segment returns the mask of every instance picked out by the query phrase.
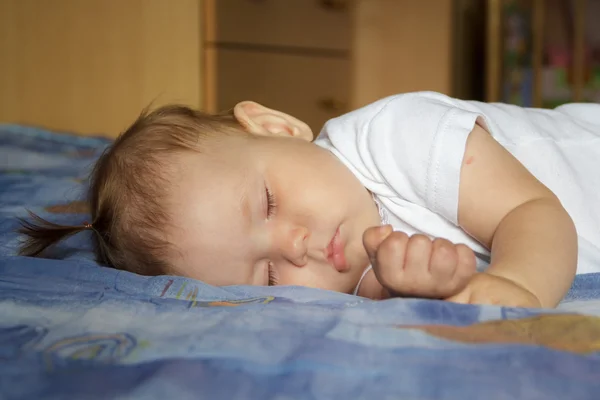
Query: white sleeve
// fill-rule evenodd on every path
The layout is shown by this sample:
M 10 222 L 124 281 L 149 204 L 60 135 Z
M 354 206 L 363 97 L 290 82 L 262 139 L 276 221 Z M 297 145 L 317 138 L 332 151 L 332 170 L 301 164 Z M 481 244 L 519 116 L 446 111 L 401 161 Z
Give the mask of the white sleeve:
M 328 122 L 318 140 L 333 151 L 357 176 L 368 189 L 381 196 L 403 200 L 435 212 L 454 224 L 458 223 L 458 205 L 460 173 L 467 139 L 480 114 L 461 108 L 459 102 L 439 93 L 419 92 L 388 97 L 361 109 Z

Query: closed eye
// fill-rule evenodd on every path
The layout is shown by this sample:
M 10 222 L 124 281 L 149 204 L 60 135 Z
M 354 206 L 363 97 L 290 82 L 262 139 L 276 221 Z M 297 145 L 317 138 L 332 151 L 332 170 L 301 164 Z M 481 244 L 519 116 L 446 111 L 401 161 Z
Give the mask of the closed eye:
M 277 208 L 277 203 L 276 205 L 275 197 L 271 191 L 270 192 L 269 188 L 265 187 L 266 196 L 267 200 L 267 218 L 271 218 L 274 215 Z
M 278 283 L 278 277 L 275 269 L 273 263 L 269 261 L 268 266 L 268 286 L 276 286 Z

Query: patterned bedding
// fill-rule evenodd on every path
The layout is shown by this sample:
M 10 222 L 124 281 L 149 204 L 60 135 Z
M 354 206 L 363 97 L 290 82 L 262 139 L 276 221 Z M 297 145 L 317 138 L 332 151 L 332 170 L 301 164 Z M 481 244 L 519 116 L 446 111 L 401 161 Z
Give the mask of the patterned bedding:
M 145 277 L 98 266 L 91 256 L 88 235 L 81 233 L 57 248 L 48 260 L 16 257 L 18 216 L 24 217 L 28 209 L 59 222 L 82 223 L 89 217 L 82 199 L 90 166 L 108 143 L 105 139 L 70 136 L 27 127 L 0 125 L 0 399 L 439 399 L 599 399 L 600 387 L 600 274 L 579 276 L 567 298 L 557 310 L 533 310 L 449 304 L 441 301 L 398 299 L 376 302 L 344 294 L 298 287 L 213 287 L 194 280 L 171 276 Z

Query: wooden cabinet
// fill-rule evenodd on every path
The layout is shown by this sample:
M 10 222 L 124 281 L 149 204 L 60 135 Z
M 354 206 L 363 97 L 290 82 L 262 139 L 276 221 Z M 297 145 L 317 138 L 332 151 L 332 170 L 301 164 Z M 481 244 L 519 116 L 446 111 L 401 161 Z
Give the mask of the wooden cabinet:
M 349 99 L 350 64 L 348 60 L 340 57 L 310 56 L 287 52 L 274 53 L 257 51 L 222 49 L 211 49 L 215 61 L 218 66 L 216 77 L 216 86 L 218 90 L 216 108 L 222 110 L 230 108 L 238 102 L 245 100 L 253 100 L 293 115 L 307 123 L 316 132 L 325 121 L 348 109 L 347 99 Z
M 352 1 L 315 0 L 204 0 L 205 9 L 206 100 L 205 107 L 212 112 L 232 108 L 238 101 L 253 100 L 291 114 L 305 121 L 316 134 L 325 121 L 349 109 L 351 72 L 352 22 Z
M 310 49 L 326 49 L 349 50 L 351 46 L 352 22 L 349 18 L 352 6 L 351 1 L 344 0 L 205 0 L 207 22 L 210 18 L 214 22 L 207 32 L 205 40 L 210 43 L 241 43 L 259 45 L 280 46 Z
M 129 124 L 144 106 L 178 102 L 212 111 L 231 108 L 238 100 L 253 99 L 306 120 L 316 133 L 327 119 L 391 94 L 417 90 L 432 90 L 452 94 L 452 36 L 453 0 L 89 0 L 0 0 L 0 121 L 41 126 L 57 130 L 114 136 Z
M 307 122 L 316 135 L 326 120 L 385 96 L 401 92 L 421 90 L 431 90 L 452 94 L 452 2 L 447 0 L 412 1 L 408 0 L 204 0 L 205 36 L 205 64 L 204 107 L 211 112 L 232 108 L 236 102 L 250 99 L 289 113 Z

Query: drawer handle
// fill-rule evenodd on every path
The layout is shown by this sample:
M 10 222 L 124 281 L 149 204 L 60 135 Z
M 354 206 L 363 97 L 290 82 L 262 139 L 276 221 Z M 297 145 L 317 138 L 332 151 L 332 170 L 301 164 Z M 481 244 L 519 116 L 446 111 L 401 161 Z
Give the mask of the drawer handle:
M 323 98 L 318 101 L 318 104 L 321 109 L 328 112 L 341 112 L 345 110 L 346 108 L 346 104 L 342 101 L 335 99 L 331 97 L 326 97 L 328 98 Z
M 346 9 L 348 5 L 348 0 L 320 0 L 320 3 L 322 7 L 328 10 L 337 11 L 341 11 Z

